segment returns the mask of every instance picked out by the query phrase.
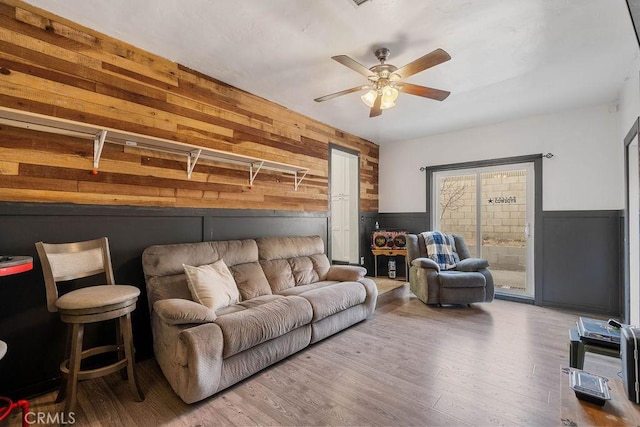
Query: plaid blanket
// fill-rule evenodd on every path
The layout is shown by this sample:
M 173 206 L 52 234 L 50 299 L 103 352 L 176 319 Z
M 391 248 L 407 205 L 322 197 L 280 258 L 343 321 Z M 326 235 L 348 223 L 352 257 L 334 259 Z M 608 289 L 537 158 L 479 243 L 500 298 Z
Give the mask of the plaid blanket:
M 460 259 L 456 251 L 455 242 L 453 236 L 440 232 L 433 231 L 422 233 L 425 243 L 428 256 L 439 265 L 441 269 L 447 270 L 455 268 Z

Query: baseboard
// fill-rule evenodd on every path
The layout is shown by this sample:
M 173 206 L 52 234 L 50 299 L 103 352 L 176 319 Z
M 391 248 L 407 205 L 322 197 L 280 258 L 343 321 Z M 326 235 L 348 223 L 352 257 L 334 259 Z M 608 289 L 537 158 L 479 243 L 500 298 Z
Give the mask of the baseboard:
M 495 294 L 494 298 L 496 299 L 527 304 L 534 304 L 534 299 L 531 297 L 521 296 L 517 295 L 501 294 Z

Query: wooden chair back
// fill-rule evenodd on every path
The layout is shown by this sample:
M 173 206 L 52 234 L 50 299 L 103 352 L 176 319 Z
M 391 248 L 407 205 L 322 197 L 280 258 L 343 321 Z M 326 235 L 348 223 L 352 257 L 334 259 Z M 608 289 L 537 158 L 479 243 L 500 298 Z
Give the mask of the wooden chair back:
M 101 238 L 87 241 L 56 244 L 39 242 L 35 244 L 42 266 L 46 289 L 47 307 L 50 312 L 58 311 L 56 305 L 58 297 L 58 283 L 105 273 L 106 284 L 111 285 L 115 284 L 112 268 L 108 240 L 105 236 Z

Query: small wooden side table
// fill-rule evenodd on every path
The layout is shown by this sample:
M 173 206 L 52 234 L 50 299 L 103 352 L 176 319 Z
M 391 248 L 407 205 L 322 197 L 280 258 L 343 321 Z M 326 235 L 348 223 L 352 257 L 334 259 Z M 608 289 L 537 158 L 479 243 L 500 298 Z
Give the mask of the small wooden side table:
M 374 277 L 378 277 L 378 266 L 377 257 L 381 255 L 384 256 L 400 256 L 404 257 L 407 280 L 408 282 L 409 267 L 408 263 L 408 259 L 407 248 L 403 249 L 397 248 L 395 249 L 391 248 L 387 249 L 381 248 L 372 248 L 371 250 L 374 257 Z
M 572 368 L 564 367 L 561 374 L 560 403 L 560 425 L 573 426 L 640 426 L 640 408 L 628 399 L 624 389 L 623 381 L 617 376 L 608 376 L 608 385 L 610 389 L 611 400 L 606 401 L 605 406 L 600 406 L 587 402 L 578 399 L 569 384 L 569 373 Z

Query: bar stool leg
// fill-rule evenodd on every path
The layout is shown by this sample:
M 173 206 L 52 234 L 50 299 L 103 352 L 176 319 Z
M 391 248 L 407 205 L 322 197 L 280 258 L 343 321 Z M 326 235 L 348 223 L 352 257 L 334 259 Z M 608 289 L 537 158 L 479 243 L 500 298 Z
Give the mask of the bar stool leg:
M 116 319 L 115 325 L 116 333 L 116 343 L 118 347 L 118 361 L 124 360 L 126 357 L 123 333 L 123 329 L 121 325 L 122 323 L 122 317 Z M 127 378 L 127 370 L 123 369 L 120 371 L 121 379 L 126 380 Z
M 80 323 L 72 323 L 72 331 L 70 355 L 69 366 L 69 372 L 67 378 L 67 387 L 68 395 L 65 401 L 65 412 L 67 413 L 71 412 L 75 406 L 77 398 L 78 380 L 78 374 L 81 368 L 82 354 L 82 348 L 84 329 L 84 325 Z
M 138 384 L 135 368 L 135 353 L 133 343 L 131 321 L 131 313 L 127 313 L 126 316 L 120 317 L 120 328 L 123 335 L 124 343 L 125 356 L 127 359 L 127 369 L 128 379 L 135 398 L 139 401 L 144 401 L 144 395 Z
M 67 387 L 68 375 L 64 374 L 63 375 L 57 397 L 56 398 L 55 403 L 60 403 L 64 401 L 66 397 L 67 393 Z M 66 361 L 70 360 L 72 336 L 72 326 L 70 323 L 67 327 L 67 336 L 65 348 L 65 355 L 63 360 Z

